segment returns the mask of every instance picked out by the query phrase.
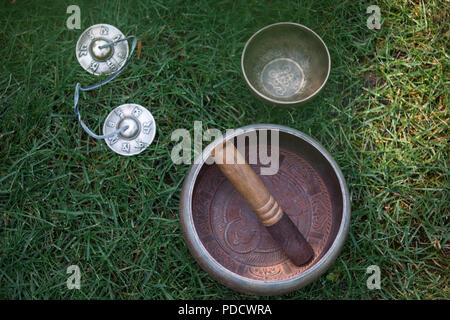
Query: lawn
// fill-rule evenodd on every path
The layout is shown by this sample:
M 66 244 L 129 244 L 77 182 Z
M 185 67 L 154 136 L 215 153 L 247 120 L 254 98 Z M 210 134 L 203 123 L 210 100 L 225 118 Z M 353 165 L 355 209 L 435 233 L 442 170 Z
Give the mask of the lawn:
M 178 216 L 181 187 L 189 165 L 174 165 L 170 158 L 172 148 L 171 133 L 181 127 L 193 132 L 194 121 L 201 120 L 204 128 L 230 129 L 257 123 L 277 123 L 297 129 L 315 138 L 330 151 L 344 173 L 351 194 L 352 208 L 350 232 L 343 250 L 328 272 L 303 289 L 275 298 L 292 299 L 449 299 L 449 129 L 448 91 L 449 79 L 449 1 L 443 1 L 228 1 L 3 1 L 0 11 L 0 299 L 183 299 L 256 298 L 240 294 L 218 283 L 202 270 L 189 252 L 183 237 Z M 284 109 L 266 105 L 255 98 L 245 85 L 240 68 L 240 55 L 247 39 L 262 26 L 281 21 L 302 23 L 317 32 L 329 47 L 332 64 L 331 73 L 325 88 L 315 100 L 301 107 Z M 78 124 L 72 108 L 75 82 L 87 85 L 99 80 L 80 68 L 75 56 L 75 44 L 82 31 L 97 22 L 114 25 L 127 35 L 135 34 L 142 44 L 139 60 L 136 52 L 124 73 L 106 86 L 83 94 L 81 107 L 84 119 L 94 131 L 100 133 L 106 116 L 114 107 L 124 103 L 137 103 L 149 108 L 156 120 L 158 128 L 154 143 L 139 156 L 125 157 L 114 154 L 103 142 L 90 138 Z M 66 7 L 75 3 L 81 8 L 81 30 L 68 30 Z M 381 30 L 368 30 L 366 8 L 374 3 L 381 8 Z M 81 268 L 81 290 L 68 290 L 66 268 L 74 263 Z M 381 271 L 381 290 L 368 290 L 366 268 L 377 264 Z

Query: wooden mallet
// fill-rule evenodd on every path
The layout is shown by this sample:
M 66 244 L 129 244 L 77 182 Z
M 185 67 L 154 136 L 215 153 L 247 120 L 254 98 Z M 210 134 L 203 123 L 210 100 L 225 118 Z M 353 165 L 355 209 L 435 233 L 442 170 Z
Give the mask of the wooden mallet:
M 234 146 L 231 142 L 225 142 L 220 144 L 212 151 L 212 155 L 217 165 L 221 171 L 228 179 L 253 210 L 272 237 L 281 247 L 284 252 L 288 257 L 297 267 L 309 263 L 315 254 L 312 248 L 288 216 L 282 209 L 250 166 L 246 163 L 245 159 Z

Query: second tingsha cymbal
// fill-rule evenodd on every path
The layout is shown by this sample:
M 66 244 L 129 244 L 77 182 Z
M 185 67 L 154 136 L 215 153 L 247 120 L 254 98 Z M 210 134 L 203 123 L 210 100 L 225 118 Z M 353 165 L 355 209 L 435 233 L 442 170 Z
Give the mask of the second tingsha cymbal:
M 103 129 L 104 136 L 123 127 L 128 126 L 127 129 L 110 137 L 105 140 L 109 148 L 121 155 L 129 156 L 139 154 L 151 144 L 156 134 L 156 124 L 152 115 L 149 110 L 138 104 L 123 104 L 114 109 L 108 116 L 105 121 Z

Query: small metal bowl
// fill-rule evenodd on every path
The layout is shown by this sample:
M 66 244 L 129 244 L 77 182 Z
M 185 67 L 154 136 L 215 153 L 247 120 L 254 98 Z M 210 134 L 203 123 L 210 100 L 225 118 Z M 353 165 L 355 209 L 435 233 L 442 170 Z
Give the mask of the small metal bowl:
M 245 80 L 251 91 L 264 101 L 281 106 L 298 106 L 308 101 L 318 94 L 327 81 L 330 71 L 330 55 L 324 42 L 314 31 L 300 24 L 284 22 L 270 25 L 258 30 L 247 42 L 242 53 L 241 64 L 242 70 Z
M 304 134 L 288 127 L 270 124 L 249 125 L 226 135 L 207 146 L 189 170 L 182 189 L 180 209 L 181 226 L 190 251 L 202 268 L 218 281 L 240 292 L 249 294 L 266 295 L 282 294 L 303 287 L 317 278 L 331 266 L 344 244 L 348 232 L 350 220 L 350 199 L 345 180 L 340 169 L 329 153 L 316 141 Z M 254 135 L 261 136 L 262 130 L 276 130 L 279 134 L 279 170 L 275 175 L 260 175 L 267 188 L 312 246 L 315 253 L 314 259 L 305 266 L 297 267 L 288 259 L 249 207 L 215 164 L 211 164 L 210 153 L 218 144 L 236 137 Z M 263 165 L 259 163 L 252 166 L 258 174 Z M 262 146 L 258 138 L 257 147 Z

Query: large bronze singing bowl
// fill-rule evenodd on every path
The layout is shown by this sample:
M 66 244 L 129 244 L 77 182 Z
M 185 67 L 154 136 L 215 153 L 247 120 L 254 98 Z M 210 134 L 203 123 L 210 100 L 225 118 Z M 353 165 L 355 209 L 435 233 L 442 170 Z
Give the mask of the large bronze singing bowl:
M 235 132 L 215 141 L 205 148 L 201 157 L 190 169 L 184 183 L 181 198 L 180 215 L 182 228 L 190 251 L 201 266 L 214 278 L 224 284 L 238 291 L 249 294 L 268 295 L 285 293 L 303 287 L 324 273 L 336 258 L 344 243 L 348 231 L 350 219 L 350 203 L 348 190 L 341 170 L 328 152 L 317 142 L 308 136 L 296 130 L 278 125 L 261 124 L 242 127 L 240 132 Z M 207 164 L 212 158 L 207 159 L 211 152 L 220 142 L 242 135 L 247 135 L 255 132 L 259 135 L 262 130 L 279 130 L 279 171 L 274 175 L 260 175 L 267 188 L 312 246 L 315 253 L 314 259 L 307 265 L 300 267 L 295 266 L 285 255 L 249 207 L 215 164 Z M 252 166 L 260 174 L 261 162 Z
M 264 101 L 273 104 L 283 106 L 298 106 L 311 99 L 318 94 L 325 84 L 328 78 L 330 70 L 330 57 L 327 47 L 320 37 L 312 30 L 302 25 L 294 23 L 277 23 L 265 27 L 257 32 L 248 40 L 242 53 L 241 64 L 242 70 L 245 80 L 251 91 Z

